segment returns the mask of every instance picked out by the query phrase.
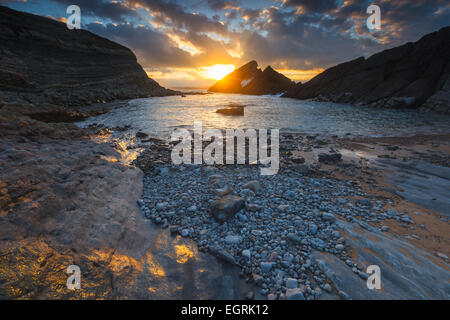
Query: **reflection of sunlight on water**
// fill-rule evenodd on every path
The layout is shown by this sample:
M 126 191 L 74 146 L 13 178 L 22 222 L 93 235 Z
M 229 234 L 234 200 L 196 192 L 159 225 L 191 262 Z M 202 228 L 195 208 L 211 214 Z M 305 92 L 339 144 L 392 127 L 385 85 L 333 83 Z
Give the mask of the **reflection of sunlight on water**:
M 186 263 L 189 259 L 194 258 L 194 254 L 186 245 L 182 244 L 180 245 L 175 245 L 174 248 L 176 252 L 177 257 L 176 261 L 181 264 L 182 264 Z
M 412 111 L 371 108 L 320 102 L 315 102 L 269 96 L 253 96 L 234 94 L 207 94 L 203 95 L 189 95 L 184 98 L 178 96 L 168 97 L 158 97 L 132 100 L 126 107 L 115 109 L 108 113 L 87 119 L 78 125 L 85 127 L 95 123 L 111 127 L 131 125 L 131 133 L 142 131 L 153 137 L 162 138 L 168 138 L 175 128 L 185 128 L 192 129 L 194 121 L 203 121 L 203 129 L 214 128 L 220 129 L 233 128 L 248 128 L 263 129 L 278 128 L 282 130 L 310 134 L 337 135 L 344 136 L 347 132 L 355 135 L 384 136 L 397 134 L 408 135 L 420 132 L 427 133 L 450 132 L 450 116 L 439 116 Z M 245 105 L 245 115 L 236 117 L 216 114 L 216 109 L 228 106 L 231 103 Z
M 343 157 L 351 159 L 357 161 L 363 158 L 369 160 L 377 159 L 378 157 L 376 153 L 372 151 L 357 150 L 341 149 L 339 151 L 342 155 Z
M 101 158 L 109 162 L 120 162 L 126 165 L 131 164 L 138 156 L 141 150 L 138 148 L 128 148 L 134 146 L 134 140 L 127 137 L 115 137 L 110 132 L 106 132 L 102 131 L 102 132 L 96 135 L 91 136 L 92 140 L 98 143 L 108 143 L 113 145 L 116 151 L 118 151 L 120 155 L 120 160 L 113 156 L 101 156 Z
M 164 277 L 166 274 L 163 268 L 162 267 L 156 260 L 149 251 L 148 253 L 147 251 L 146 258 L 146 263 L 148 267 L 148 271 L 153 275 L 159 277 Z

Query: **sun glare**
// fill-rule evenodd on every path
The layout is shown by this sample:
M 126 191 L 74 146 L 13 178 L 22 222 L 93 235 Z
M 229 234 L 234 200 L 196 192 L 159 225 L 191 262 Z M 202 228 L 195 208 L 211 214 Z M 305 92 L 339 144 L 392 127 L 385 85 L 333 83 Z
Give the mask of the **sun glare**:
M 221 79 L 233 71 L 234 71 L 235 67 L 234 65 L 229 65 L 217 64 L 215 65 L 206 67 L 202 67 L 200 72 L 203 77 L 207 79 L 221 80 L 219 79 Z

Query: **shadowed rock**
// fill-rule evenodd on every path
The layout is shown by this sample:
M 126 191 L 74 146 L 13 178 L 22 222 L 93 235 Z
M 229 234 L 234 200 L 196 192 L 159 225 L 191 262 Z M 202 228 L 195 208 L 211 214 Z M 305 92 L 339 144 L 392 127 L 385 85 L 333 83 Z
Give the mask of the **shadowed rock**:
M 20 12 L 0 6 L 0 100 L 11 102 L 40 104 L 44 102 L 67 106 L 86 105 L 91 103 L 151 96 L 161 96 L 175 93 L 162 87 L 156 82 L 148 77 L 131 50 L 114 42 L 93 34 L 85 30 L 69 30 L 65 24 L 57 21 L 31 14 Z
M 238 196 L 232 195 L 228 195 L 224 197 L 213 201 L 210 206 L 210 211 L 214 218 L 219 222 L 224 222 L 229 220 L 238 212 L 245 207 L 245 203 L 244 199 Z
M 315 99 L 323 101 L 364 104 L 375 107 L 410 108 L 421 108 L 446 113 L 450 113 L 450 93 L 449 88 L 450 62 L 450 27 L 446 27 L 436 32 L 430 33 L 414 43 L 407 43 L 401 46 L 375 54 L 367 59 L 363 57 L 331 67 L 304 84 L 298 84 L 283 96 L 301 99 Z
M 211 92 L 234 93 L 239 93 L 256 95 L 271 94 L 278 94 L 284 92 L 294 86 L 294 82 L 280 73 L 277 72 L 269 66 L 263 71 L 259 69 L 256 61 L 251 61 L 228 75 L 207 90 Z

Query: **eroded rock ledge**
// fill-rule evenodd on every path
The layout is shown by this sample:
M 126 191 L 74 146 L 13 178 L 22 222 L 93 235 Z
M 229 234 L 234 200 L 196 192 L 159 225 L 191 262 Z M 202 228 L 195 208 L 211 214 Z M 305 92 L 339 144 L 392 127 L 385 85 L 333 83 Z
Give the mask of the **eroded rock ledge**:
M 29 103 L 37 105 L 43 103 L 66 106 L 75 106 L 86 105 L 97 102 L 129 99 L 142 97 L 172 95 L 174 91 L 163 88 L 155 81 L 149 78 L 130 49 L 84 30 L 69 30 L 64 23 L 0 6 L 0 102 Z
M 450 27 L 446 27 L 436 32 L 430 33 L 414 43 L 407 43 L 401 46 L 375 54 L 367 59 L 363 57 L 331 67 L 304 84 L 298 84 L 283 96 L 302 99 L 316 99 L 320 101 L 327 101 L 368 105 L 372 107 L 417 108 L 450 114 L 450 94 L 449 87 L 450 65 L 449 61 L 450 53 Z

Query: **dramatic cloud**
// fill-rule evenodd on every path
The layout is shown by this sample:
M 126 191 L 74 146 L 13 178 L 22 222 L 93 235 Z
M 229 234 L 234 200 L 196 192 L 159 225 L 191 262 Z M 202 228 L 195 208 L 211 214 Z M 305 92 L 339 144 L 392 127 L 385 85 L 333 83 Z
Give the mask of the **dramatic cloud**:
M 344 61 L 371 54 L 410 41 L 416 41 L 422 36 L 450 24 L 450 2 L 446 0 L 397 0 L 393 1 L 351 0 L 179 0 L 42 0 L 38 2 L 28 2 L 8 0 L 0 1 L 13 8 L 63 20 L 66 16 L 65 8 L 72 4 L 80 5 L 83 17 L 83 28 L 128 46 L 135 52 L 140 62 L 148 72 L 167 82 L 170 77 L 195 82 L 195 74 L 200 68 L 218 64 L 232 64 L 237 66 L 256 59 L 262 67 L 269 64 L 299 80 L 304 80 L 323 69 Z M 366 27 L 367 7 L 372 3 L 380 6 L 382 28 L 378 31 L 371 31 Z

